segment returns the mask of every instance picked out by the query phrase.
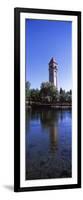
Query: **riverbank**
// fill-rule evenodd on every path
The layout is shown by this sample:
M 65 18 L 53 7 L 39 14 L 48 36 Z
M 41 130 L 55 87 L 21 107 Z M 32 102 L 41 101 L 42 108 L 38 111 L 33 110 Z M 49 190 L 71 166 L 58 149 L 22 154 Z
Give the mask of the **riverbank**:
M 61 103 L 63 104 L 59 103 L 55 103 L 57 104 L 51 103 L 47 103 L 33 102 L 35 103 L 31 102 L 31 103 L 26 102 L 26 106 L 27 110 L 29 108 L 45 108 L 43 109 L 47 108 L 58 109 L 72 109 L 72 104 L 68 103 Z

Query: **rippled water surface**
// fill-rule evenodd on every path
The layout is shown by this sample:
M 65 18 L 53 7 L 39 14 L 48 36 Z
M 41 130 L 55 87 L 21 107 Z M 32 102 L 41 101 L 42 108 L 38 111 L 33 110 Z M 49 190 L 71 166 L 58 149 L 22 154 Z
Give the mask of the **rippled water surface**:
M 56 109 L 50 110 L 42 110 L 44 109 L 38 110 L 32 109 L 28 111 L 26 111 L 26 139 L 25 137 L 26 143 L 26 178 L 27 180 L 36 179 L 59 178 L 72 177 L 72 156 L 71 158 L 72 152 L 72 145 L 71 147 L 72 141 L 72 114 L 70 110 L 54 110 Z

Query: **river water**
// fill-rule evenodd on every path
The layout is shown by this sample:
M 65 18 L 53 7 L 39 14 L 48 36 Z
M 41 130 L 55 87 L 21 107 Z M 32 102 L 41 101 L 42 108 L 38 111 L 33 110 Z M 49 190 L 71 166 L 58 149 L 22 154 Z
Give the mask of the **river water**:
M 60 178 L 67 178 L 72 176 L 72 115 L 71 110 L 59 110 L 51 109 L 47 110 L 39 109 L 32 109 L 28 111 L 26 111 L 26 138 L 25 136 L 26 144 L 26 173 L 26 179 L 28 180 L 39 179 Z

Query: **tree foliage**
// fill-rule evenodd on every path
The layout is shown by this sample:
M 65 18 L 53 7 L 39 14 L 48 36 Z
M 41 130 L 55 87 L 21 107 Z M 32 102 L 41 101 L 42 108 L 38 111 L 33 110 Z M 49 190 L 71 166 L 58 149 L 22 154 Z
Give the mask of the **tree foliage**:
M 26 98 L 27 100 L 30 96 L 30 82 L 28 80 L 26 83 L 26 87 L 25 85 L 26 89 Z
M 59 92 L 57 89 L 52 83 L 48 82 L 42 82 L 40 87 L 40 91 L 39 89 L 30 89 L 30 83 L 28 82 L 26 82 L 26 98 L 28 101 L 41 102 L 50 103 L 54 103 L 58 102 L 62 104 L 62 103 L 66 102 L 67 103 L 71 103 L 72 99 L 72 90 L 66 92 L 66 91 L 61 88 L 60 88 Z

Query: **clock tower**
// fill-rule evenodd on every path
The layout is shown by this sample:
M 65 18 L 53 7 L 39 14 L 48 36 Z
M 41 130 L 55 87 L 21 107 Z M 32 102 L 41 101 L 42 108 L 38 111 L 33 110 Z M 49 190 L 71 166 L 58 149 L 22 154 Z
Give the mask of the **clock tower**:
M 57 76 L 58 64 L 54 58 L 52 56 L 52 58 L 49 63 L 49 82 L 53 83 L 56 88 L 57 88 Z

